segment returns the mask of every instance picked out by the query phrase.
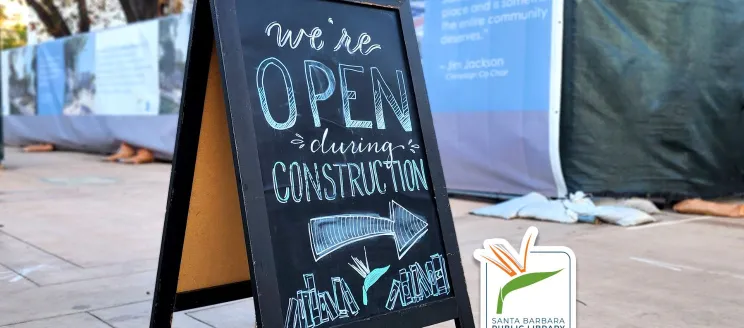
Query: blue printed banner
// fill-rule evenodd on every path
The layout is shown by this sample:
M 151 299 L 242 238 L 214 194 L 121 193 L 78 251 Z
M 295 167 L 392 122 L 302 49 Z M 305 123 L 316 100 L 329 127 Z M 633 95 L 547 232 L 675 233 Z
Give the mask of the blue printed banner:
M 65 63 L 64 40 L 55 40 L 53 41 L 44 43 L 38 46 L 37 51 L 37 60 L 36 64 L 38 89 L 37 90 L 37 115 L 61 115 L 65 100 Z
M 95 42 L 96 38 L 94 33 L 88 33 L 67 38 L 64 40 L 65 62 L 66 79 L 65 90 L 65 102 L 63 110 L 64 115 L 78 116 L 79 115 L 93 115 L 97 114 L 94 104 L 94 98 L 96 91 L 96 81 L 94 67 L 96 58 L 95 49 Z
M 470 111 L 547 111 L 549 106 L 552 16 L 553 0 L 443 0 L 426 2 L 426 21 L 423 42 L 423 62 L 432 111 L 437 112 Z

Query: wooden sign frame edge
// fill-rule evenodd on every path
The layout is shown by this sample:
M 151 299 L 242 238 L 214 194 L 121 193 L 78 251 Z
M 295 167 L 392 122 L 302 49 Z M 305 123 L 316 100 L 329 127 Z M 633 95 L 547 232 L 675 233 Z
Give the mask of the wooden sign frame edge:
M 178 288 L 181 261 L 185 238 L 199 143 L 207 89 L 208 77 L 215 38 L 213 23 L 209 2 L 205 0 L 194 1 L 185 72 L 185 77 L 177 127 L 176 140 L 164 223 L 150 323 L 150 327 L 171 327 L 173 312 L 176 312 L 252 297 L 255 289 L 254 280 L 244 281 L 179 293 Z M 251 251 L 247 250 L 246 261 Z M 248 260 L 250 271 L 252 263 Z M 245 215 L 241 212 L 243 220 Z

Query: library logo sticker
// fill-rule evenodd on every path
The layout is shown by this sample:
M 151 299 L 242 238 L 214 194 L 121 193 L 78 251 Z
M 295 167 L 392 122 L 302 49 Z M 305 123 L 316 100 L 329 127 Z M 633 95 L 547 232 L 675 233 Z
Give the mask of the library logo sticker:
M 539 231 L 534 227 L 529 227 L 524 236 L 518 253 L 506 239 L 490 239 L 484 241 L 483 248 L 475 251 L 474 256 L 481 264 L 481 328 L 576 328 L 576 259 L 572 250 L 562 246 L 534 246 Z

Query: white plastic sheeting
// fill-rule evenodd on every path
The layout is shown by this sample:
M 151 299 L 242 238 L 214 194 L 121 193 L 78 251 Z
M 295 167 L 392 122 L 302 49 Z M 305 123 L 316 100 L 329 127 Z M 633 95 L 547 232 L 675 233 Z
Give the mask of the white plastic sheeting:
M 126 142 L 132 145 L 152 149 L 157 159 L 168 160 L 172 159 L 176 136 L 178 115 L 163 115 L 147 117 L 137 116 L 80 116 L 76 117 L 64 116 L 11 116 L 2 117 L 5 143 L 12 146 L 20 146 L 35 143 L 54 143 L 57 148 L 62 149 L 101 153 L 114 152 L 120 142 Z

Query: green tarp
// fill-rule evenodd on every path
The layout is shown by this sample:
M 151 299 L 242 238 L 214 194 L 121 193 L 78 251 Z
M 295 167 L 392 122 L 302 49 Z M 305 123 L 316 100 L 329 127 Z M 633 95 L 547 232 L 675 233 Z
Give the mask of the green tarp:
M 567 56 L 564 68 L 563 103 L 561 111 L 561 157 L 564 174 L 569 191 L 581 190 L 587 193 L 617 195 L 658 195 L 671 200 L 695 196 L 706 197 L 725 196 L 744 192 L 744 111 L 744 0 L 573 0 L 567 9 L 569 30 L 564 41 Z

